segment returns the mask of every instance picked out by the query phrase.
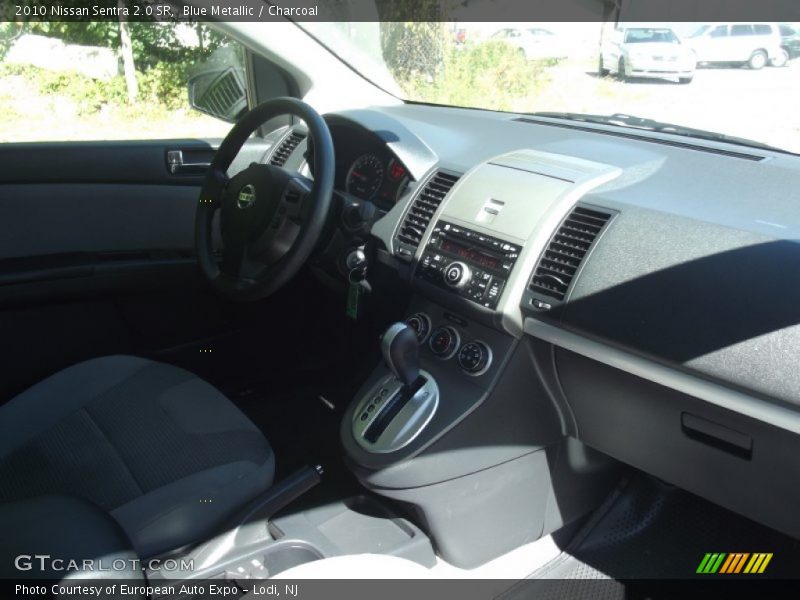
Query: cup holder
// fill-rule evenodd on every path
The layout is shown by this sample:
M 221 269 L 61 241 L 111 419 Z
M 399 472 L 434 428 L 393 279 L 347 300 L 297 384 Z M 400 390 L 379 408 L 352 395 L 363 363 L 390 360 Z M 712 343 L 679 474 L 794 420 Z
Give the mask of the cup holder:
M 266 579 L 296 566 L 324 558 L 322 553 L 310 545 L 295 541 L 273 543 L 263 554 L 250 555 L 246 560 L 228 567 L 225 573 L 226 580 L 243 581 L 254 579 Z
M 271 577 L 272 576 L 296 566 L 317 560 L 322 559 L 323 555 L 317 550 L 309 545 L 296 542 L 278 542 L 265 553 L 263 562 Z

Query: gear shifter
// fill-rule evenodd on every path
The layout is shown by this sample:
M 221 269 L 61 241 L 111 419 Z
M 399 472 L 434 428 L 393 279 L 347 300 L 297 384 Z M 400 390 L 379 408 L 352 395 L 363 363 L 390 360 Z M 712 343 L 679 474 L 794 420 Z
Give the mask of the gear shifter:
M 385 362 L 394 375 L 408 388 L 412 387 L 419 377 L 420 373 L 419 350 L 419 344 L 417 336 L 413 329 L 404 323 L 398 322 L 390 326 L 383 335 L 381 341 L 381 349 Z
M 391 372 L 391 376 L 379 371 L 381 376 L 361 398 L 353 411 L 352 430 L 355 441 L 369 452 L 389 453 L 409 444 L 425 427 L 436 411 L 439 403 L 439 391 L 436 382 L 429 372 L 420 369 L 419 340 L 415 331 L 405 323 L 398 322 L 391 325 L 381 337 L 381 350 L 386 364 Z

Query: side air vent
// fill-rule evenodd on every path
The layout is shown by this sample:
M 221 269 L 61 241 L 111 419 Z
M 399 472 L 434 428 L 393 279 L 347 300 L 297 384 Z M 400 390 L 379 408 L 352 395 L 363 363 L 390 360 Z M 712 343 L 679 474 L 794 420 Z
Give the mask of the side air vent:
M 397 241 L 407 246 L 406 252 L 400 252 L 401 255 L 412 256 L 414 250 L 418 247 L 433 216 L 447 194 L 459 179 L 460 175 L 439 171 L 428 180 L 421 191 L 415 197 L 397 233 Z
M 291 134 L 284 138 L 280 145 L 273 154 L 270 160 L 270 164 L 281 167 L 285 164 L 287 160 L 301 142 L 305 139 L 306 135 L 298 132 L 292 132 Z
M 597 237 L 611 218 L 611 214 L 582 206 L 576 206 L 561 224 L 540 258 L 528 287 L 529 290 L 538 296 L 545 296 L 562 302 L 566 296 L 572 281 L 586 255 Z
M 246 95 L 243 70 L 230 68 L 217 75 L 208 85 L 190 86 L 189 92 L 192 105 L 201 111 L 216 117 L 222 117 L 232 121 L 237 120 L 247 109 Z

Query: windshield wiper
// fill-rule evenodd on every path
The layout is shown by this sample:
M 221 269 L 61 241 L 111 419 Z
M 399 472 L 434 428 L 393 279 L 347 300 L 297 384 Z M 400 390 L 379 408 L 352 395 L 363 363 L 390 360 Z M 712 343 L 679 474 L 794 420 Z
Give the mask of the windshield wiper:
M 613 125 L 624 127 L 714 141 L 718 141 L 760 149 L 790 154 L 795 153 L 760 142 L 710 131 L 683 126 L 642 117 L 619 113 L 608 115 L 602 115 L 567 112 L 534 112 L 525 114 L 532 116 L 562 119 L 597 124 Z

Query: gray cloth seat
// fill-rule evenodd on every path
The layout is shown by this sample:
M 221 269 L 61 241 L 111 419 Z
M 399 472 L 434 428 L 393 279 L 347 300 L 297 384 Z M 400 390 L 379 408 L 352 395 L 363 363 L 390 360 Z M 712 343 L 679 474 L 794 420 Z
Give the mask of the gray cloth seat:
M 274 473 L 274 455 L 267 440 L 251 421 L 220 392 L 188 371 L 133 356 L 109 356 L 77 364 L 49 377 L 0 407 L 0 503 L 48 494 L 65 494 L 84 498 L 109 512 L 125 530 L 140 557 L 146 558 L 194 542 L 214 533 L 235 511 L 271 485 Z

